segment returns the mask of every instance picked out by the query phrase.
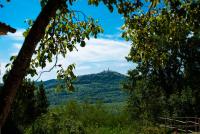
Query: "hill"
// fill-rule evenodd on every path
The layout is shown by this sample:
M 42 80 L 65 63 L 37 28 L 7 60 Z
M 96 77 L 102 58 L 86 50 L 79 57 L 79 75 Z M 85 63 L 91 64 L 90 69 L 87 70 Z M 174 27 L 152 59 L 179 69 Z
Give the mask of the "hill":
M 56 91 L 58 84 L 58 83 L 62 83 L 59 85 L 62 85 L 63 81 L 59 81 L 55 79 L 49 80 L 44 82 L 45 88 L 47 92 L 47 95 L 51 105 L 56 105 L 71 100 L 76 100 L 80 102 L 87 101 L 91 103 L 95 102 L 100 101 L 104 103 L 116 103 L 123 102 L 126 100 L 127 96 L 125 92 L 121 90 L 121 86 L 122 82 L 126 80 L 126 76 L 116 72 L 110 71 L 103 71 L 103 72 L 95 74 L 84 75 L 80 76 L 77 77 L 76 81 L 74 81 L 75 90 L 74 92 L 70 92 L 65 89 L 61 89 L 60 91 Z

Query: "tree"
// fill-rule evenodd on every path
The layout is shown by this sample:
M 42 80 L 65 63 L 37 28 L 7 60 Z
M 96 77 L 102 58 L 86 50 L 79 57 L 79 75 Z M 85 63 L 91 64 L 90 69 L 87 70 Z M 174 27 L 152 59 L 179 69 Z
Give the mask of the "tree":
M 49 104 L 46 94 L 45 89 L 43 83 L 41 83 L 39 87 L 39 89 L 37 93 L 37 108 L 38 112 L 37 113 L 39 114 L 48 112 L 47 111 L 47 107 L 48 109 Z
M 11 107 L 11 105 L 16 94 L 18 88 L 22 81 L 25 76 L 29 73 L 34 74 L 34 68 L 33 71 L 30 65 L 33 54 L 37 53 L 38 57 L 38 61 L 40 61 L 33 65 L 37 66 L 35 67 L 41 66 L 42 68 L 46 66 L 45 62 L 47 60 L 51 61 L 53 55 L 58 55 L 60 52 L 64 57 L 67 53 L 67 49 L 72 51 L 75 46 L 73 45 L 80 41 L 82 46 L 84 46 L 84 39 L 92 33 L 95 37 L 98 32 L 102 31 L 96 26 L 94 21 L 89 21 L 85 23 L 78 22 L 73 24 L 73 16 L 74 12 L 69 12 L 65 0 L 48 0 L 41 12 L 34 23 L 33 23 L 31 27 L 26 33 L 26 37 L 22 47 L 17 57 L 12 59 L 14 60 L 12 67 L 4 84 L 0 104 L 0 127 L 1 129 L 7 117 Z M 41 40 L 41 44 L 39 49 L 43 51 L 35 50 L 36 46 Z M 72 0 L 67 1 L 72 5 Z M 65 73 L 73 74 L 69 72 L 63 72 Z M 85 31 L 82 35 L 81 31 Z M 48 42 L 43 42 L 45 40 Z M 56 16 L 57 13 L 57 18 Z
M 55 2 L 54 0 L 50 0 L 44 8 L 36 20 L 33 26 L 23 44 L 22 48 L 19 53 L 16 59 L 10 72 L 9 73 L 7 78 L 4 84 L 0 103 L 0 127 L 1 129 L 7 117 L 11 107 L 11 105 L 18 89 L 26 73 L 27 68 L 29 68 L 30 61 L 33 53 L 35 50 L 37 44 L 44 35 L 46 26 L 47 26 L 50 20 L 50 18 L 55 16 L 56 12 L 57 9 L 61 6 L 62 2 L 62 0 L 58 0 Z
M 5 124 L 2 129 L 2 134 L 8 134 L 19 133 L 19 134 L 23 133 L 24 129 L 25 128 L 33 122 L 39 116 L 43 113 L 47 111 L 47 106 L 40 106 L 37 104 L 41 102 L 37 99 L 41 96 L 40 94 L 36 92 L 38 90 L 34 83 L 35 82 L 33 82 L 29 80 L 23 80 L 23 82 L 20 86 L 18 90 L 17 94 L 15 98 L 12 106 L 11 111 Z M 42 95 L 45 96 L 45 94 Z M 40 110 L 41 109 L 43 110 Z
M 199 84 L 200 82 L 198 78 L 200 73 L 199 51 L 200 45 L 200 24 L 199 9 L 200 1 L 181 1 L 175 6 L 171 5 L 171 7 L 152 8 L 149 12 L 143 11 L 137 14 L 133 14 L 131 18 L 125 18 L 125 24 L 123 27 L 124 31 L 123 36 L 126 40 L 131 40 L 132 44 L 131 50 L 127 58 L 130 61 L 138 64 L 136 71 L 137 71 L 142 80 L 145 84 L 141 87 L 141 80 L 136 80 L 138 84 L 132 86 L 126 86 L 127 89 L 132 90 L 133 94 L 138 91 L 138 86 L 139 88 L 140 96 L 144 97 L 152 95 L 151 98 L 156 98 L 158 92 L 152 93 L 157 88 L 163 95 L 163 100 L 167 103 L 165 109 L 169 110 L 170 115 L 182 109 L 185 113 L 177 114 L 181 116 L 186 116 L 188 111 L 186 107 L 190 107 L 190 115 L 200 115 L 199 108 L 197 101 L 199 98 Z M 142 103 L 140 101 L 140 107 L 143 103 L 150 104 L 151 100 L 140 99 Z M 175 101 L 181 104 L 178 106 L 173 105 Z M 133 80 L 132 75 L 129 74 L 131 79 Z M 150 112 L 151 115 L 156 112 Z M 150 110 L 150 108 L 146 107 L 145 108 Z M 194 100 L 197 102 L 192 102 Z

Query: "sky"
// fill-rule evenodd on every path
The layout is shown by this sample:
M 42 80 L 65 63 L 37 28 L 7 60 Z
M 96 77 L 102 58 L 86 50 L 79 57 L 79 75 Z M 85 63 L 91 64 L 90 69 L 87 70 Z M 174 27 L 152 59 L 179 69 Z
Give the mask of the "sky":
M 126 74 L 128 70 L 135 67 L 135 65 L 126 61 L 125 56 L 127 56 L 131 47 L 129 42 L 124 41 L 120 36 L 122 32 L 120 28 L 123 24 L 123 17 L 118 14 L 116 10 L 112 13 L 101 3 L 98 7 L 94 6 L 90 6 L 87 4 L 87 0 L 77 0 L 71 8 L 75 10 L 79 10 L 83 12 L 88 16 L 90 16 L 97 20 L 104 30 L 104 33 L 100 34 L 97 39 L 92 38 L 86 41 L 86 47 L 82 48 L 77 45 L 78 51 L 74 51 L 69 53 L 65 59 L 60 56 L 58 63 L 63 65 L 65 67 L 70 64 L 74 63 L 76 65 L 75 74 L 80 75 L 96 73 L 109 69 L 124 74 Z M 0 22 L 4 22 L 17 29 L 17 32 L 13 34 L 9 33 L 8 35 L 0 37 L 0 51 L 1 77 L 5 71 L 4 66 L 8 63 L 11 56 L 16 55 L 19 51 L 25 38 L 21 35 L 28 26 L 25 22 L 25 20 L 30 19 L 36 19 L 41 10 L 39 0 L 11 0 L 11 3 L 4 3 L 4 8 L 0 9 Z M 43 74 L 41 78 L 42 80 L 46 80 L 56 78 L 56 69 L 48 73 Z M 48 70 L 54 64 L 50 62 L 44 70 Z M 39 67 L 38 72 L 42 71 Z

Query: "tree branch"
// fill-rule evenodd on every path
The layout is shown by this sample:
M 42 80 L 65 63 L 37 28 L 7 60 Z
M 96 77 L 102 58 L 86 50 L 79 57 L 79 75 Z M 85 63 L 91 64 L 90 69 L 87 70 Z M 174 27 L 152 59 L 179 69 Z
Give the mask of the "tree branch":
M 22 47 L 15 61 L 14 61 L 12 69 L 11 69 L 5 82 L 3 87 L 2 92 L 0 99 L 0 130 L 4 124 L 9 113 L 14 99 L 17 92 L 17 90 L 22 82 L 22 81 L 26 74 L 26 72 L 30 65 L 31 59 L 38 43 L 44 36 L 46 27 L 49 23 L 52 17 L 55 17 L 56 13 L 57 10 L 62 6 L 63 2 L 63 0 L 48 0 L 47 4 L 45 6 L 40 13 L 32 27 L 29 32 L 27 37 L 26 37 Z
M 43 71 L 41 72 L 36 80 L 37 81 L 40 79 L 43 73 L 51 72 L 57 65 L 58 67 L 57 63 L 58 59 L 58 53 L 56 56 L 56 60 L 54 64 L 49 70 Z

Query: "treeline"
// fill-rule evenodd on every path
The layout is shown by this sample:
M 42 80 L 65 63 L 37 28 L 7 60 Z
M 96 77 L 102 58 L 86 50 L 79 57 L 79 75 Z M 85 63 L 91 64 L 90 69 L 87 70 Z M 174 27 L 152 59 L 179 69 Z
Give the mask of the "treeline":
M 49 104 L 46 95 L 45 90 L 43 84 L 40 84 L 39 87 L 35 85 L 36 84 L 32 81 L 28 79 L 25 79 L 22 84 L 19 88 L 15 99 L 11 109 L 11 111 L 7 120 L 5 124 L 2 129 L 2 134 L 20 134 L 24 133 L 24 129 L 31 124 L 40 116 L 48 111 L 48 108 Z

